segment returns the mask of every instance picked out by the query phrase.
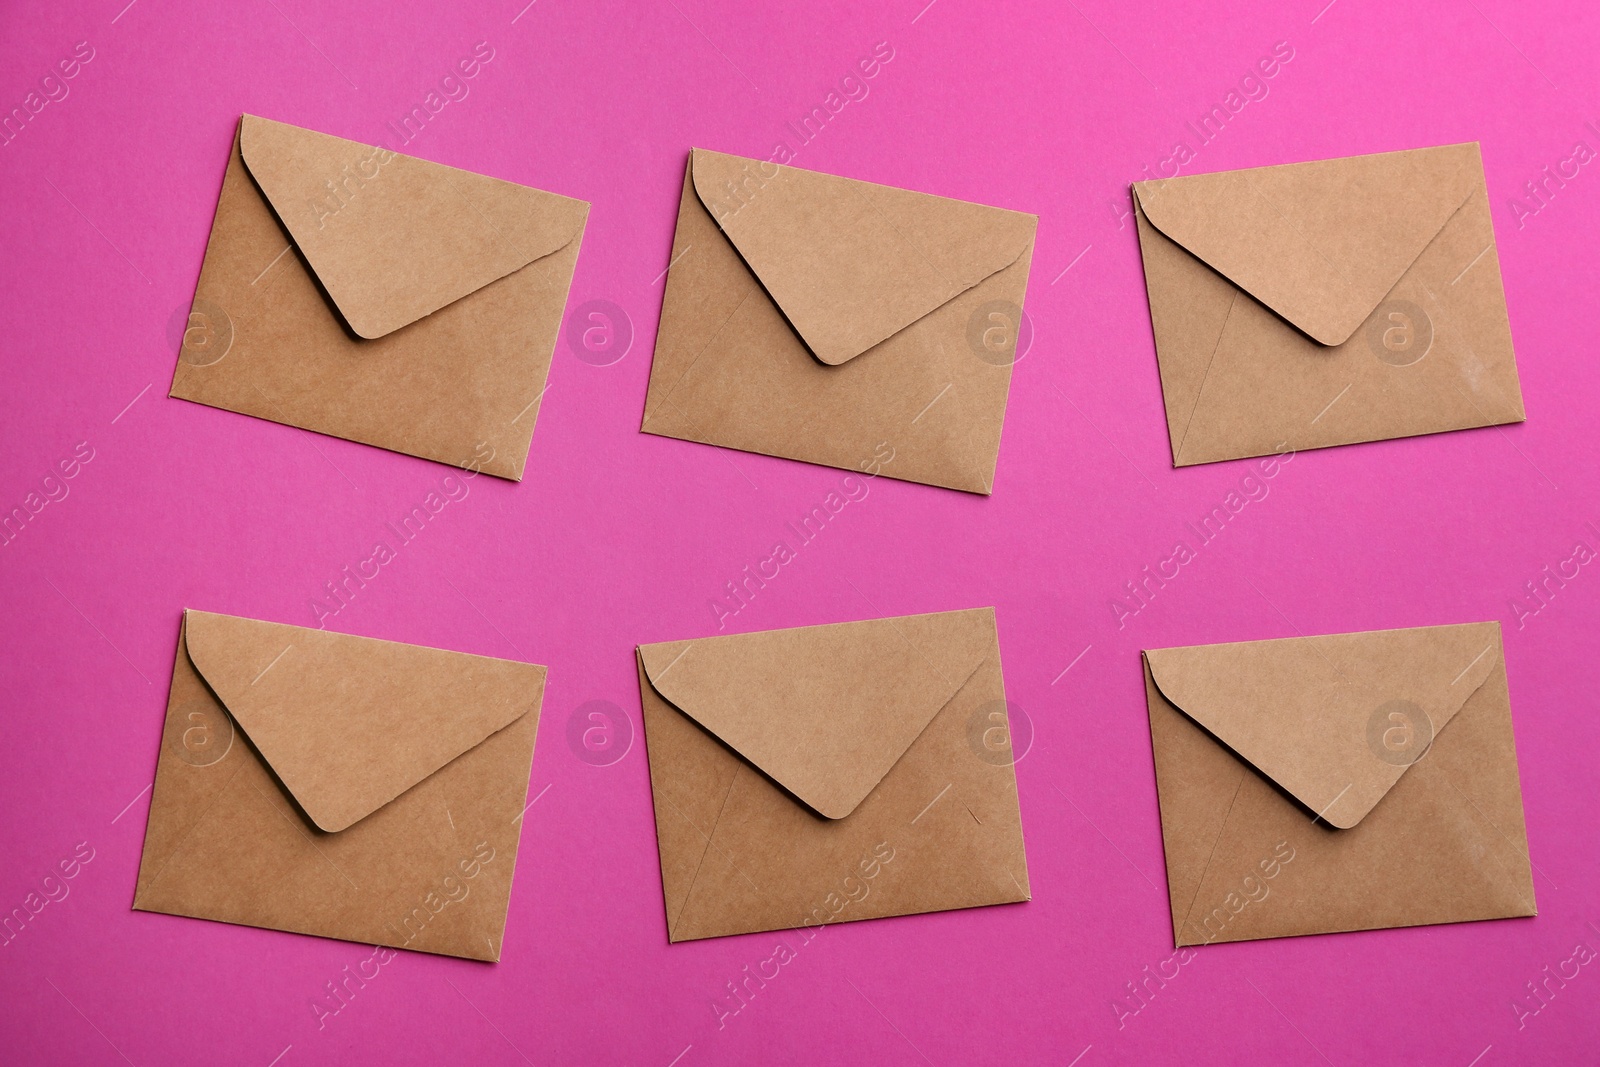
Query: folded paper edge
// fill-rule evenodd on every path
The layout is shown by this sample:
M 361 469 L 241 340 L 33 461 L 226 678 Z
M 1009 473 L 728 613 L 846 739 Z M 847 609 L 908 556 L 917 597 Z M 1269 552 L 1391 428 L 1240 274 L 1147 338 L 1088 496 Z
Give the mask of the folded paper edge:
M 637 645 L 635 649 L 644 680 L 659 699 L 670 708 L 687 719 L 729 752 L 744 765 L 774 784 L 785 793 L 819 817 L 832 821 L 839 821 L 853 812 L 860 801 L 848 811 L 840 815 L 830 815 L 791 789 L 775 776 L 708 726 L 679 702 L 661 689 L 644 654 L 649 645 Z M 694 638 L 682 643 L 693 645 Z M 679 644 L 670 641 L 653 644 Z
M 1225 279 L 1231 285 L 1317 344 L 1327 348 L 1336 348 L 1346 343 L 1387 296 L 1393 285 L 1370 307 L 1364 309 L 1364 315 L 1342 336 L 1318 337 L 1246 286 L 1223 271 L 1171 233 L 1150 211 L 1145 201 L 1143 188 L 1191 178 L 1208 177 L 1224 174 L 1235 174 L 1281 166 L 1296 166 L 1296 162 L 1191 175 L 1183 175 L 1131 183 L 1138 209 L 1150 225 L 1177 246 Z M 1476 182 L 1470 183 L 1467 191 L 1445 216 L 1439 227 L 1431 233 L 1410 259 L 1399 277 L 1403 277 L 1479 188 L 1486 188 L 1486 178 L 1482 169 L 1480 143 L 1475 141 L 1447 145 L 1429 146 L 1419 149 L 1403 149 L 1398 151 L 1420 151 L 1459 148 L 1470 146 L 1477 150 L 1479 164 Z M 1325 160 L 1311 160 L 1299 162 L 1336 162 L 1342 159 L 1360 157 L 1335 157 Z
M 592 206 L 590 202 L 513 182 L 505 182 L 541 196 L 555 197 L 573 204 L 582 205 L 582 215 L 571 232 L 557 245 L 530 257 L 518 254 L 519 263 L 478 287 L 432 310 L 385 330 L 373 331 L 359 326 L 319 274 L 315 263 L 301 246 L 280 209 L 254 172 L 246 146 L 245 131 L 248 120 L 271 122 L 278 121 L 243 112 L 236 127 L 235 140 L 242 164 L 251 182 L 294 248 L 341 319 L 356 335 L 365 340 L 378 340 L 426 318 L 440 310 L 473 296 L 488 286 L 568 248 L 585 233 Z M 479 177 L 493 177 L 397 152 L 380 146 L 358 141 L 350 141 L 360 146 Z M 322 136 L 337 137 L 304 127 L 295 127 Z
M 356 818 L 341 825 L 326 825 L 299 794 L 294 792 L 265 751 L 251 738 L 249 730 L 229 705 L 227 700 L 194 652 L 190 641 L 189 624 L 191 614 L 231 620 L 237 619 L 247 622 L 262 622 L 267 621 L 185 608 L 180 633 L 183 651 L 207 689 L 227 713 L 238 729 L 244 733 L 262 762 L 310 820 L 323 832 L 336 833 L 355 825 L 407 793 L 448 765 L 523 719 L 535 706 L 530 704 L 500 726 L 454 754 L 397 793 L 369 806 Z M 548 677 L 547 667 L 536 664 L 523 664 L 519 661 L 502 661 L 540 670 L 541 674 L 541 705 L 543 698 L 543 687 Z M 352 635 L 338 634 L 358 640 L 382 640 Z M 288 624 L 272 624 L 288 626 L 295 629 L 309 629 Z
M 746 268 L 812 357 L 825 366 L 841 366 L 862 355 L 902 332 L 990 278 L 1013 265 L 1033 248 L 1037 237 L 1038 215 L 967 201 L 960 202 L 994 211 L 1025 216 L 1033 220 L 1033 231 L 1012 256 L 1002 264 L 918 317 L 900 326 L 884 337 L 861 349 L 838 358 L 828 358 L 817 352 L 791 320 L 778 297 L 771 291 L 730 234 L 722 226 L 721 221 L 700 187 L 694 164 L 696 153 L 713 151 L 696 147 L 691 149 L 686 179 L 694 191 L 696 200 Z M 795 170 L 806 170 L 741 156 L 733 157 L 758 166 L 767 165 Z M 820 171 L 809 172 L 863 185 L 882 185 Z M 955 199 L 932 194 L 890 186 L 882 186 L 937 200 Z
M 1161 679 L 1151 653 L 1160 653 L 1169 649 L 1148 649 L 1141 652 L 1152 683 L 1163 700 L 1244 765 L 1295 799 L 1298 804 L 1311 811 L 1310 805 L 1294 791 L 1261 768 L 1253 761 L 1216 734 L 1204 723 L 1175 700 Z M 1498 655 L 1496 664 L 1490 667 L 1483 678 L 1462 697 L 1451 713 L 1450 719 L 1435 732 L 1430 744 L 1436 744 L 1440 736 L 1463 706 L 1485 686 L 1497 668 L 1504 670 L 1504 652 L 1502 635 L 1495 622 Z M 1348 824 L 1337 822 L 1326 813 L 1317 817 L 1339 829 L 1348 830 L 1358 826 L 1387 796 L 1417 761 L 1405 766 L 1374 803 L 1356 819 Z M 1349 636 L 1343 634 L 1319 636 Z M 1188 646 L 1209 648 L 1214 646 Z
M 481 950 L 461 951 L 403 943 L 397 940 L 370 940 L 350 937 L 312 928 L 307 924 L 266 925 L 241 918 L 224 918 L 213 915 L 199 913 L 199 909 L 180 910 L 176 907 L 155 907 L 141 903 L 136 899 L 129 910 L 151 915 L 164 915 L 179 918 L 218 923 L 245 929 L 262 930 L 320 939 L 338 943 L 369 946 L 444 958 L 465 960 L 481 963 L 500 964 L 504 945 L 504 920 L 501 924 L 501 947 L 495 950 L 496 955 L 474 954 Z
M 706 725 L 691 711 L 661 689 L 644 653 L 646 648 L 680 644 L 689 645 L 705 638 L 660 642 L 634 646 L 645 679 L 659 698 L 670 707 L 687 718 L 734 754 L 737 758 L 819 816 L 832 821 L 839 821 L 852 815 L 892 771 L 923 735 L 934 720 L 965 688 L 990 659 L 998 660 L 998 634 L 993 622 L 992 608 L 979 609 L 963 609 L 989 612 L 996 639 L 993 647 L 964 673 L 954 689 L 942 700 L 923 726 L 907 743 L 885 770 L 860 797 L 855 800 L 846 811 L 836 815 L 824 812 L 810 801 L 798 795 L 774 775 Z M 814 627 L 799 627 L 791 629 L 810 629 Z M 955 613 L 938 612 L 933 614 L 951 614 Z

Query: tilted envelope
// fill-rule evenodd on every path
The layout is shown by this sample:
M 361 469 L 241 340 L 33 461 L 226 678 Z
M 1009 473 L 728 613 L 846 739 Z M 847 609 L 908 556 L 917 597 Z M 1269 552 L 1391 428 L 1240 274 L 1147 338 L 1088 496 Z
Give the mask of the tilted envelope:
M 894 458 L 880 472 L 890 477 L 987 494 L 992 486 L 1037 221 L 1036 216 L 696 149 L 686 171 L 643 422 L 644 432 L 848 469 L 863 469 L 886 443 Z
M 993 610 L 976 609 L 645 645 L 637 653 L 669 939 L 675 941 L 1030 900 Z
M 196 402 L 512 479 L 522 475 L 588 212 L 580 201 L 246 114 L 239 124 L 170 395 Z
M 1175 942 L 1182 945 L 1536 915 L 1499 626 L 1492 622 L 1146 651 L 1144 662 Z
M 546 669 L 540 666 L 191 610 L 182 623 L 134 908 L 483 960 L 499 960 Z
M 1523 421 L 1524 415 L 1479 149 L 1472 143 L 1134 183 L 1134 201 L 1173 457 L 1176 466 Z

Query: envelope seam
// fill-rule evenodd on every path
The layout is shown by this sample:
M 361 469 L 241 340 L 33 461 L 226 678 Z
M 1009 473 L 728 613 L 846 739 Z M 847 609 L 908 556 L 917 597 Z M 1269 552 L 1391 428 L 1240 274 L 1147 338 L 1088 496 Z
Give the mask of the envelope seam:
M 1215 344 L 1196 394 L 1189 418 L 1185 422 L 1184 433 L 1174 451 L 1174 464 L 1179 462 L 1196 414 L 1203 391 L 1218 352 L 1240 292 L 1239 287 L 1232 287 L 1232 296 Z
M 897 235 L 905 245 L 918 255 L 933 274 L 949 285 L 959 284 L 950 278 L 931 261 L 921 247 L 907 238 L 862 190 L 852 183 L 848 187 L 866 207 Z M 946 301 L 941 301 L 940 307 Z
M 1239 777 L 1235 792 L 1219 824 L 1216 836 L 1195 888 L 1194 894 L 1187 908 L 1183 919 L 1175 933 L 1175 941 L 1181 934 L 1181 930 L 1187 927 L 1194 912 L 1195 904 L 1204 885 L 1204 878 L 1208 873 L 1228 820 L 1241 792 L 1248 768 L 1242 765 L 1239 768 Z
M 159 879 L 171 863 L 194 830 L 215 810 L 216 802 L 223 792 L 230 788 L 246 765 L 242 762 L 232 775 L 212 795 L 207 798 L 208 804 L 207 810 L 196 817 L 175 842 L 161 866 L 142 887 L 144 891 L 152 890 Z M 136 883 L 136 901 L 141 889 Z M 154 797 L 152 797 L 152 810 L 154 806 Z
M 1528 863 L 1531 872 L 1532 868 L 1531 855 L 1527 849 L 1518 849 L 1515 844 L 1497 824 L 1487 816 L 1471 797 L 1457 786 L 1449 774 L 1441 770 L 1440 777 L 1453 790 L 1467 802 L 1482 822 L 1497 833 L 1511 848 L 1512 852 Z M 1495 863 L 1506 876 L 1513 892 L 1520 902 L 1537 911 L 1536 899 L 1524 899 L 1519 888 L 1516 884 L 1514 875 L 1495 854 Z M 1530 872 L 1528 888 L 1532 889 L 1532 880 Z
M 1439 738 L 1472 699 L 1486 686 L 1489 679 L 1494 674 L 1494 667 L 1491 667 L 1488 673 L 1480 680 L 1476 686 L 1471 689 L 1449 713 L 1448 717 L 1444 723 L 1435 730 L 1432 738 L 1429 743 L 1430 748 L 1438 743 Z M 1378 797 L 1361 817 L 1363 820 L 1386 799 L 1399 782 L 1410 774 L 1411 770 L 1420 762 L 1421 756 L 1417 760 L 1404 766 L 1399 774 L 1386 786 L 1383 789 Z M 1503 665 L 1503 649 L 1501 655 L 1501 662 Z M 1342 829 L 1353 829 L 1353 827 L 1342 827 Z M 1468 668 L 1476 663 L 1476 658 Z M 1479 653 L 1478 659 L 1482 657 L 1483 653 Z M 1359 819 L 1357 823 L 1352 825 L 1359 825 Z M 1490 649 L 1486 648 L 1485 653 Z M 1453 783 L 1449 783 L 1453 788 Z M 1446 779 L 1448 783 L 1448 777 Z
M 296 826 L 290 817 L 275 805 L 271 801 L 258 785 L 252 782 L 251 787 L 269 808 L 299 833 L 315 853 L 359 893 L 360 889 L 346 873 L 326 855 L 313 839 L 306 833 L 303 827 Z
M 669 929 L 669 938 L 675 934 L 690 901 L 693 890 L 696 885 L 706 857 L 711 847 L 713 836 L 728 803 L 733 787 L 744 767 L 736 766 L 715 819 L 709 831 L 705 833 L 705 844 L 678 912 Z M 690 825 L 694 826 L 693 822 L 679 809 L 680 813 Z
M 1460 383 L 1452 380 L 1452 385 L 1484 421 L 1483 426 L 1502 426 L 1508 421 L 1526 421 L 1526 411 L 1517 376 L 1513 373 L 1511 383 L 1515 391 L 1515 413 L 1519 419 L 1508 420 L 1500 419 L 1488 413 L 1484 409 L 1471 394 L 1461 388 Z M 1463 332 L 1455 330 L 1452 317 L 1440 296 L 1424 282 L 1419 279 L 1418 283 L 1438 313 L 1441 324 L 1448 324 L 1451 328 L 1451 344 L 1459 344 L 1472 359 L 1478 360 L 1476 351 Z M 1456 216 L 1466 209 L 1467 205 L 1473 198 L 1470 194 L 1467 199 L 1447 221 L 1445 225 L 1418 257 L 1426 254 L 1455 220 Z M 1503 393 L 1498 398 L 1510 405 Z M 1513 372 L 1515 369 L 1515 353 L 1512 352 Z M 1396 283 L 1396 287 L 1404 280 L 1405 274 Z M 1479 382 L 1474 381 L 1474 393 Z M 1489 248 L 1495 248 L 1492 242 Z
M 953 302 L 998 275 L 1014 266 L 1033 246 L 1032 239 L 1007 263 L 974 282 L 963 287 L 920 316 L 865 348 L 862 354 L 888 341 L 914 327 Z
M 956 287 L 956 291 L 919 316 L 863 349 L 860 355 L 910 329 L 947 305 L 999 274 L 1015 265 L 1031 248 L 1034 242 L 1032 238 L 1005 264 L 967 285 L 951 280 L 928 259 L 921 249 L 904 236 L 870 201 L 868 206 L 909 246 L 927 263 L 934 273 L 952 287 Z
M 843 818 L 853 814 L 875 791 L 917 744 L 934 723 L 971 683 L 976 676 L 994 657 L 993 653 L 983 656 L 940 704 L 934 713 L 917 733 L 906 745 L 881 775 Z M 905 634 L 899 634 L 912 649 L 933 665 L 932 661 L 915 646 Z M 936 673 L 949 684 L 948 679 L 935 667 Z M 895 627 L 898 634 L 900 628 Z
M 660 398 L 659 403 L 671 402 L 673 396 L 694 367 L 732 319 L 747 301 L 754 290 L 753 286 L 746 291 L 740 300 L 708 338 L 694 358 L 664 394 Z M 647 398 L 647 422 L 649 404 Z M 680 411 L 683 410 L 682 405 L 677 405 Z
M 1441 240 L 1445 233 L 1468 208 L 1481 188 L 1487 205 L 1487 189 L 1477 185 L 1462 201 L 1402 274 L 1384 295 L 1383 300 L 1387 300 L 1428 252 Z M 1420 278 L 1417 283 L 1439 313 L 1440 323 L 1452 323 L 1453 319 L 1440 296 Z M 1482 425 L 1496 426 L 1505 424 L 1497 421 L 1453 380 L 1452 385 L 1485 421 Z M 1459 344 L 1469 357 L 1477 358 L 1477 353 L 1463 333 L 1452 330 L 1452 341 Z M 1517 393 L 1517 407 L 1523 409 L 1517 413 L 1526 418 L 1519 387 Z M 1491 225 L 1491 242 L 1478 257 L 1496 247 Z M 1517 378 L 1513 374 L 1512 385 L 1519 386 Z M 1515 355 L 1513 351 L 1513 368 L 1515 365 Z
M 519 259 L 523 259 L 523 267 L 534 261 L 528 258 L 525 250 L 515 241 L 505 235 L 482 211 L 475 202 L 458 188 L 446 170 L 441 173 L 445 182 L 484 222 L 497 236 L 509 246 Z M 561 249 L 558 248 L 547 254 L 553 254 Z

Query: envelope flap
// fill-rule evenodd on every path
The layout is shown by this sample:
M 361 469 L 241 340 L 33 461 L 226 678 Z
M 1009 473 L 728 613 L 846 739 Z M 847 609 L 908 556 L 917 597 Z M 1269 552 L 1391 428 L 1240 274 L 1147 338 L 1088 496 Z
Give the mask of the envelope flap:
M 696 194 L 818 361 L 834 366 L 852 359 L 1017 260 L 1033 241 L 1038 219 L 1032 215 L 697 149 L 690 160 Z
M 1369 813 L 1501 662 L 1499 625 L 1493 622 L 1154 650 L 1144 653 L 1154 681 L 1166 699 L 1334 827 L 1352 828 Z
M 1134 184 L 1141 211 L 1152 225 L 1321 344 L 1340 345 L 1350 337 L 1482 181 L 1481 157 L 1476 142 L 1456 145 L 1164 179 Z
M 569 198 L 247 114 L 240 123 L 240 151 L 246 167 L 352 331 L 371 340 L 401 328 L 569 244 L 583 231 L 589 205 Z
M 808 627 L 641 646 L 639 651 L 646 675 L 659 694 L 817 812 L 830 819 L 842 819 L 854 811 L 940 711 L 996 649 L 992 608 Z
M 535 707 L 542 696 L 545 667 L 187 609 L 184 616 L 184 637 L 189 657 L 198 671 L 309 817 L 324 831 L 335 832 L 354 824 Z

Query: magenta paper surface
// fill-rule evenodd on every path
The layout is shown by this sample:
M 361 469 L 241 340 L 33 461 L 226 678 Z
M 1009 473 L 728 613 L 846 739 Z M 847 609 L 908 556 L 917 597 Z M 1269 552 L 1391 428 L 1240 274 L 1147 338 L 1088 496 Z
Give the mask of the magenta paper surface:
M 0 950 L 0 1060 L 21 1064 L 625 1063 L 714 1064 L 1578 1063 L 1600 1046 L 1600 815 L 1596 814 L 1600 505 L 1595 458 L 1600 13 L 1590 4 L 1304 2 L 987 4 L 958 0 L 762 5 L 700 0 L 601 5 L 549 0 L 463 4 L 102 1 L 7 5 L 0 14 L 0 111 L 21 108 L 0 145 L 0 509 L 44 502 L 0 549 L 0 909 L 29 912 Z M 333 1001 L 327 983 L 374 970 L 371 947 L 130 911 L 180 613 L 185 606 L 547 664 L 550 670 L 502 962 L 492 966 L 403 952 Z M 809 943 L 771 933 L 667 946 L 632 645 L 691 636 L 995 605 L 1008 689 L 1032 740 L 1017 768 L 1034 899 L 1028 904 L 831 927 Z M 523 484 L 477 477 L 343 604 L 325 592 L 451 471 L 439 465 L 165 397 L 239 113 L 269 117 L 591 201 L 593 207 Z M 1139 649 L 1491 619 L 1503 625 L 1539 918 L 1205 947 L 1180 966 L 1173 953 Z M 710 605 L 841 480 L 842 472 L 638 433 L 686 153 L 692 145 L 765 158 L 782 144 L 800 166 L 1039 214 L 1028 306 L 1034 339 L 1016 370 L 992 498 L 877 479 L 734 614 Z M 1529 421 L 1515 426 L 1302 453 L 1257 487 L 1219 536 L 1200 546 L 1186 526 L 1241 486 L 1250 461 L 1173 471 L 1127 186 L 1187 147 L 1189 173 L 1480 140 Z M 1133 614 L 1111 602 L 1185 539 L 1196 556 Z M 1233 94 L 1239 108 L 1209 142 L 1188 124 Z M 740 1000 L 727 986 L 765 968 L 782 942 L 795 956 Z M 405 142 L 390 125 L 433 93 L 440 108 Z M 472 79 L 440 83 L 481 43 L 491 56 Z M 1271 79 L 1243 79 L 1274 52 L 1284 57 Z

